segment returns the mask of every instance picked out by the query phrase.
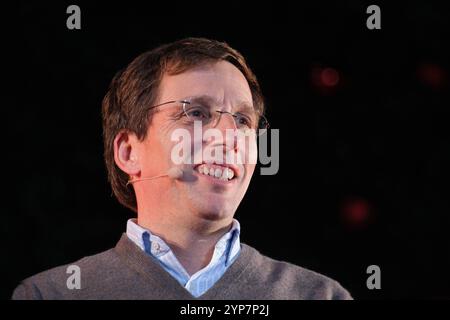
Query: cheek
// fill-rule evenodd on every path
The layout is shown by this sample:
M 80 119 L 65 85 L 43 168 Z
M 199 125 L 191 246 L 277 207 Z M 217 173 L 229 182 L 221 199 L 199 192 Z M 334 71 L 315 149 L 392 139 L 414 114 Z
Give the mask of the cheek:
M 191 164 L 193 160 L 193 153 L 192 155 L 193 143 L 192 136 L 189 130 L 182 128 L 178 128 L 172 131 L 163 142 L 166 154 L 168 158 L 172 165 Z
M 246 142 L 242 141 L 241 148 L 238 148 L 241 150 L 241 154 L 243 154 L 244 161 L 244 165 L 245 164 L 253 165 L 253 168 L 257 162 L 258 153 L 258 149 L 256 141 L 256 139 L 247 139 Z
M 246 173 L 248 178 L 251 178 L 255 170 L 256 166 L 255 164 L 247 164 L 246 167 Z
M 142 173 L 144 176 L 161 174 L 162 166 L 162 162 L 160 156 L 162 152 L 159 145 L 152 141 L 150 141 L 142 146 L 142 152 L 140 153 L 141 161 Z
M 250 180 L 255 170 L 257 161 L 258 153 L 258 149 L 257 145 L 256 140 L 250 140 L 249 142 L 248 140 L 245 149 L 243 150 L 245 162 L 244 163 L 246 175 L 246 180 Z
M 157 132 L 154 130 L 149 130 L 148 134 L 141 147 L 142 161 L 142 170 L 143 172 L 159 174 L 163 170 L 167 169 L 167 163 L 170 158 L 170 142 L 171 144 L 170 137 L 166 137 L 162 132 Z

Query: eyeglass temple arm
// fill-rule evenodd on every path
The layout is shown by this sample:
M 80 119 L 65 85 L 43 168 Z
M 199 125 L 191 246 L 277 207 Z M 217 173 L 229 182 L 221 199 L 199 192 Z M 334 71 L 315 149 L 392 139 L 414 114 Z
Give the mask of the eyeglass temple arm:
M 147 110 L 150 110 L 167 104 L 179 102 L 179 103 L 183 103 L 190 104 L 190 102 L 185 100 L 171 100 L 173 101 L 168 101 L 160 104 L 149 107 Z

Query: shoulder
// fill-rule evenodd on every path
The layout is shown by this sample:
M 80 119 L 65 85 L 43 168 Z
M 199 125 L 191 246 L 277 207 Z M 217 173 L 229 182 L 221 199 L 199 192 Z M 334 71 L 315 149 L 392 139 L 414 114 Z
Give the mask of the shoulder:
M 262 254 L 259 251 L 248 245 L 242 243 L 242 248 L 252 252 L 252 260 L 253 269 L 251 281 L 262 282 L 270 285 L 271 290 L 278 291 L 273 293 L 273 295 L 283 297 L 286 299 L 305 299 L 310 300 L 314 299 L 323 300 L 347 300 L 352 298 L 349 292 L 340 285 L 337 281 L 319 273 L 297 265 L 284 261 L 276 260 Z
M 30 277 L 22 281 L 15 290 L 11 299 L 17 300 L 40 299 L 62 299 L 79 294 L 81 290 L 74 290 L 73 285 L 76 284 L 76 273 L 80 273 L 80 286 L 84 290 L 84 284 L 89 283 L 91 279 L 96 279 L 96 282 L 101 281 L 109 282 L 107 280 L 115 275 L 114 271 L 120 262 L 120 258 L 116 253 L 114 249 L 109 250 L 90 256 L 85 257 L 75 262 L 53 268 Z

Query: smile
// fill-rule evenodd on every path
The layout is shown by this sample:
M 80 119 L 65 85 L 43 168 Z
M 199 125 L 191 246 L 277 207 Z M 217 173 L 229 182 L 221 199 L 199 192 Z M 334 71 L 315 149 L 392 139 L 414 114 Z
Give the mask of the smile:
M 236 174 L 234 170 L 232 168 L 214 164 L 203 164 L 196 166 L 195 169 L 198 173 L 220 180 L 225 181 L 229 181 L 235 178 Z

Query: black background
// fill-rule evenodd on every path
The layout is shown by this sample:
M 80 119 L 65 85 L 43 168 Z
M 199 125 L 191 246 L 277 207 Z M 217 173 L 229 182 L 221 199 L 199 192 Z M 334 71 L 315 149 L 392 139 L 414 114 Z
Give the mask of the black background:
M 395 4 L 358 1 L 304 1 L 297 5 L 230 2 L 129 2 L 62 2 L 58 3 L 20 2 L 3 13 L 8 20 L 3 39 L 5 94 L 3 108 L 3 175 L 4 179 L 1 232 L 2 271 L 1 298 L 8 299 L 19 281 L 36 273 L 111 248 L 125 229 L 126 221 L 133 213 L 121 207 L 111 194 L 102 157 L 101 101 L 114 74 L 139 54 L 158 45 L 189 36 L 200 36 L 225 41 L 244 55 L 259 79 L 268 105 L 267 114 L 272 127 L 280 129 L 280 172 L 274 176 L 255 175 L 246 196 L 237 213 L 242 229 L 241 239 L 271 257 L 292 262 L 325 274 L 337 280 L 358 299 L 425 298 L 450 298 L 450 204 L 449 200 L 450 160 L 449 104 L 450 11 L 440 2 L 411 1 Z M 82 30 L 68 30 L 66 9 L 71 3 L 81 6 Z M 368 30 L 366 9 L 371 3 L 381 6 L 382 30 Z M 321 68 L 332 68 L 340 74 L 337 86 L 325 87 L 314 75 Z M 381 268 L 381 290 L 368 290 L 366 268 L 373 263 Z

